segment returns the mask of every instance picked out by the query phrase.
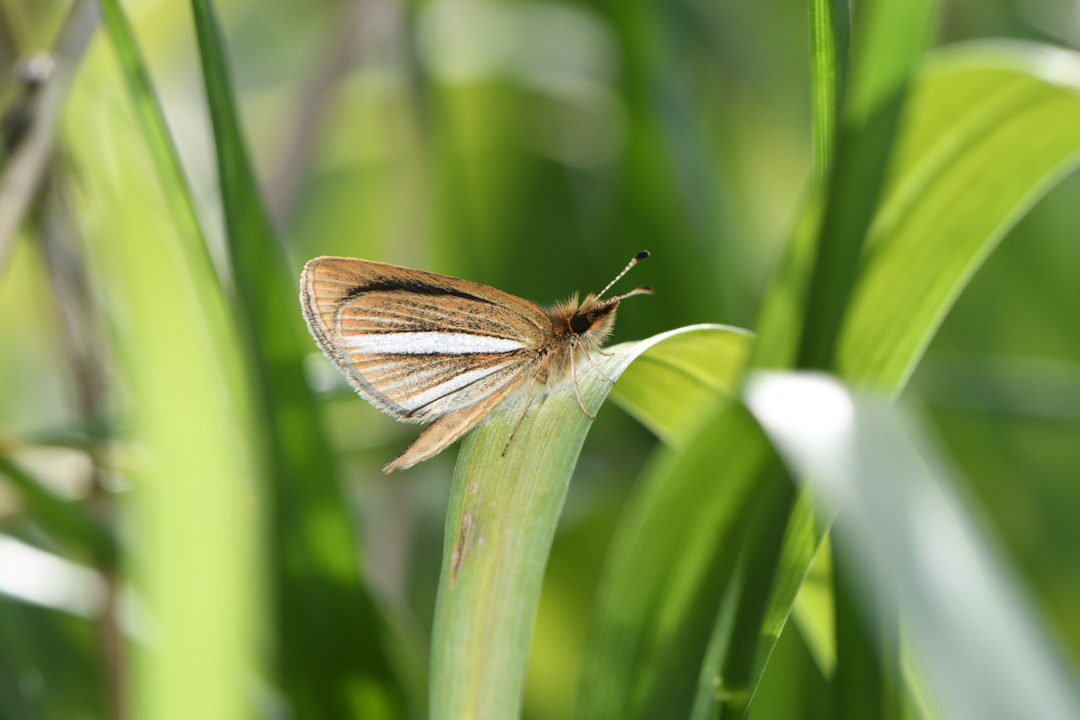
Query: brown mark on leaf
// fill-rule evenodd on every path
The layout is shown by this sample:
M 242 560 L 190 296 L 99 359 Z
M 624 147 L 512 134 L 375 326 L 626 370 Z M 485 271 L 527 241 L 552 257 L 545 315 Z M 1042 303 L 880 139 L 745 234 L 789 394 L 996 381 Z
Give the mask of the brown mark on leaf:
M 451 585 L 455 582 L 461 564 L 464 558 L 468 533 L 472 525 L 473 518 L 471 513 L 466 511 L 463 516 L 457 545 L 451 556 Z

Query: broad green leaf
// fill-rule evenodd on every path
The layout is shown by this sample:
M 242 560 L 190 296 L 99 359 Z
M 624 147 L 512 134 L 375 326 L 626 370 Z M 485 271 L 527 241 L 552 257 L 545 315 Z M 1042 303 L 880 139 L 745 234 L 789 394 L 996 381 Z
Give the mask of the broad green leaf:
M 956 298 L 999 241 L 1030 207 L 1080 162 L 1080 83 L 1076 82 L 1080 56 L 1068 51 L 1035 44 L 979 43 L 942 52 L 931 63 L 916 86 L 889 184 L 870 236 L 869 247 L 839 341 L 837 369 L 844 378 L 891 393 L 900 392 Z
M 478 718 L 513 718 L 519 715 L 529 642 L 550 547 L 573 470 L 591 422 L 581 410 L 572 383 L 544 397 L 534 396 L 511 444 L 506 444 L 521 408 L 520 402 L 502 402 L 482 425 L 467 437 L 457 463 L 449 504 L 433 637 L 431 672 L 431 717 L 437 719 Z M 611 348 L 609 356 L 593 356 L 601 370 L 615 380 L 642 353 L 665 342 L 678 342 L 683 332 L 697 336 L 697 342 L 711 342 L 713 333 L 730 333 L 725 329 L 694 326 Z M 582 400 L 591 411 L 598 409 L 612 387 L 591 365 L 577 368 Z M 724 503 L 720 512 L 730 512 Z

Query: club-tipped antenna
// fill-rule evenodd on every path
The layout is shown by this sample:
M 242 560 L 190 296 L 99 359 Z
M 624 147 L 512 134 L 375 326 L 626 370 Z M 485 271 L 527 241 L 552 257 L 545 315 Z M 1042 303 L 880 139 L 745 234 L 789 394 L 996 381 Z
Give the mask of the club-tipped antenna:
M 651 286 L 645 286 L 643 285 L 622 295 L 611 298 L 595 307 L 603 307 L 620 302 L 629 297 L 639 295 L 653 295 L 655 292 Z
M 649 257 L 650 253 L 647 251 L 643 251 L 635 255 L 625 268 L 596 296 L 597 301 L 601 297 L 633 267 L 642 260 Z M 636 290 L 629 294 L 640 294 Z

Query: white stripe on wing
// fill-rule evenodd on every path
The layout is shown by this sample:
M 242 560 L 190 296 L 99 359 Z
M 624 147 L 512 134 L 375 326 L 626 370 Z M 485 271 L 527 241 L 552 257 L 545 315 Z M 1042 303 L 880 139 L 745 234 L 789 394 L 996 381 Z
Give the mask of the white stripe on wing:
M 500 353 L 524 349 L 525 345 L 514 340 L 461 333 L 415 332 L 411 333 L 368 334 L 347 336 L 343 338 L 346 347 L 365 353 L 378 354 L 398 354 L 421 355 L 435 354 L 456 355 L 483 353 Z
M 412 411 L 450 394 L 503 369 L 505 365 L 492 368 L 483 368 L 462 373 L 448 380 L 425 391 L 401 400 L 400 404 Z

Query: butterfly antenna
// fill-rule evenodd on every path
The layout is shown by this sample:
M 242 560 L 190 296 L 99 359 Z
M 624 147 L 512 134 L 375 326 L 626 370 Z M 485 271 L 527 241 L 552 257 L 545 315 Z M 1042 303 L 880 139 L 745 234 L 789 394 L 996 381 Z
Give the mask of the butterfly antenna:
M 629 263 L 596 297 L 597 301 L 601 297 L 633 267 L 642 260 L 649 257 L 650 253 L 647 251 L 642 251 L 637 254 Z
M 655 293 L 654 289 L 650 286 L 645 286 L 643 285 L 625 294 L 613 297 L 594 307 L 598 308 L 602 308 L 619 302 L 629 297 L 639 295 L 654 295 Z

